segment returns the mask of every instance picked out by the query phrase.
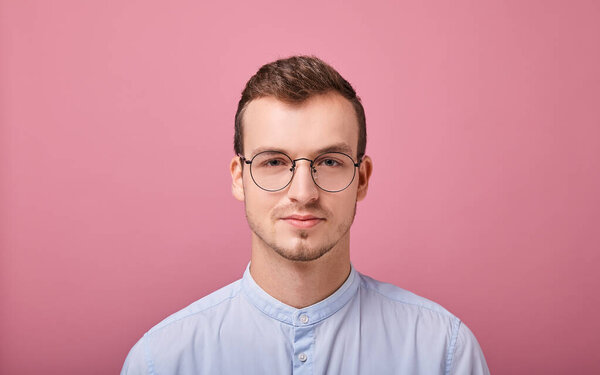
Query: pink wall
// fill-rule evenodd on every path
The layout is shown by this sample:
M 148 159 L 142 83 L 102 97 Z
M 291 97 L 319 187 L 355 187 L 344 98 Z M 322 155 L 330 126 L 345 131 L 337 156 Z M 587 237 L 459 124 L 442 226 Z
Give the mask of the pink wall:
M 0 374 L 117 374 L 130 347 L 151 325 L 209 292 L 240 277 L 249 258 L 249 235 L 241 204 L 231 197 L 227 166 L 232 153 L 233 113 L 243 85 L 263 62 L 297 53 L 314 53 L 329 62 L 352 82 L 365 102 L 369 129 L 368 152 L 376 163 L 370 193 L 360 205 L 353 232 L 353 263 L 360 271 L 411 290 L 440 303 L 467 322 L 478 337 L 493 374 L 600 374 L 599 271 L 600 265 L 600 7 L 598 1 L 444 1 L 434 2 L 262 1 L 204 5 L 201 1 L 3 1 L 0 11 Z

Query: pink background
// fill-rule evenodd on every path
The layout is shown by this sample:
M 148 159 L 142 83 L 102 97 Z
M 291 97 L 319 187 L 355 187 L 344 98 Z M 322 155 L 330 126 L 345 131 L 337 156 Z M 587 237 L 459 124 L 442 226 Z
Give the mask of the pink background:
M 264 62 L 298 53 L 316 54 L 329 62 L 351 81 L 365 102 L 369 135 L 367 150 L 375 164 L 369 196 L 359 206 L 352 239 L 353 264 L 359 271 L 433 299 L 463 319 L 474 330 L 494 374 L 600 374 L 599 270 L 600 266 L 600 3 L 596 1 L 444 1 L 352 2 L 280 1 L 203 3 L 199 1 L 5 1 L 0 2 L 0 374 L 117 374 L 130 347 L 153 324 L 204 295 L 240 277 L 249 259 L 249 235 L 241 204 L 231 197 L 228 164 L 231 156 L 235 106 L 244 83 Z

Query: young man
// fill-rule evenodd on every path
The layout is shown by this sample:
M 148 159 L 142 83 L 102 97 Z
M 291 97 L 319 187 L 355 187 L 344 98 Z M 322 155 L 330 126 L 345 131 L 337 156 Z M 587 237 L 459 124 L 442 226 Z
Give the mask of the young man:
M 236 113 L 234 146 L 236 154 L 230 164 L 233 196 L 245 204 L 246 215 L 252 234 L 251 262 L 241 279 L 205 297 L 166 319 L 146 333 L 130 351 L 120 374 L 427 374 L 489 374 L 484 357 L 474 336 L 461 321 L 438 305 L 392 285 L 381 283 L 357 272 L 349 261 L 349 232 L 356 210 L 356 203 L 366 196 L 373 163 L 365 154 L 366 131 L 364 110 L 353 88 L 331 67 L 315 57 L 297 56 L 264 65 L 247 83 Z

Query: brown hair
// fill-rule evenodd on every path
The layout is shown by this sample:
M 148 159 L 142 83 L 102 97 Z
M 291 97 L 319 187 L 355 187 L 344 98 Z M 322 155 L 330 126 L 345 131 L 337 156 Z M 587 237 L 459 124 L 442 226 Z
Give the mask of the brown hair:
M 243 138 L 242 119 L 245 108 L 252 100 L 264 97 L 272 97 L 288 103 L 300 103 L 313 96 L 333 91 L 338 93 L 350 101 L 355 110 L 358 122 L 359 135 L 358 139 L 357 156 L 359 160 L 364 156 L 366 147 L 366 120 L 363 106 L 353 87 L 332 67 L 315 56 L 293 56 L 288 58 L 279 60 L 263 65 L 247 83 L 243 91 L 238 106 L 235 118 L 234 151 L 239 155 L 243 155 Z

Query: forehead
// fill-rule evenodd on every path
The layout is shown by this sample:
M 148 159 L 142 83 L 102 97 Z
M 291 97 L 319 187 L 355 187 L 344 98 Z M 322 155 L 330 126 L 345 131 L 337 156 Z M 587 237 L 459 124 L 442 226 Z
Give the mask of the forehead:
M 335 93 L 328 93 L 314 96 L 299 104 L 292 104 L 283 102 L 273 97 L 265 97 L 254 100 L 248 104 L 243 116 L 243 128 L 244 152 L 246 157 L 250 157 L 258 151 L 269 149 L 283 150 L 294 157 L 298 155 L 307 156 L 334 146 L 346 145 L 352 156 L 356 156 L 358 140 L 358 123 L 355 111 L 351 103 L 339 94 Z

